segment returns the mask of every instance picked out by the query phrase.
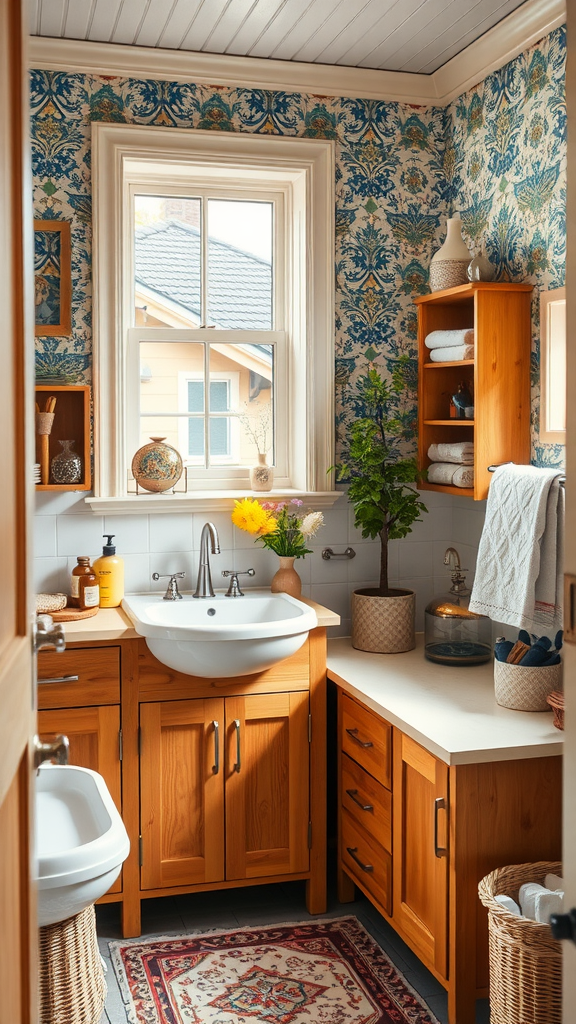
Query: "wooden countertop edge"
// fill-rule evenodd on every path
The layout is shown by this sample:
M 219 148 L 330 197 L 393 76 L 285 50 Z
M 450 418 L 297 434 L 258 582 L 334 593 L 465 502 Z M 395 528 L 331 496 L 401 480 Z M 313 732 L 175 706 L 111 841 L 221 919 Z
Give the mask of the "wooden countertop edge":
M 121 607 L 120 608 L 100 609 L 97 615 L 92 618 L 63 623 L 67 644 L 118 640 L 137 639 L 139 635 L 134 628 L 129 618 Z M 318 626 L 322 628 L 339 624 L 341 618 L 337 614 L 307 598 L 302 598 L 303 602 L 315 610 L 318 620 Z

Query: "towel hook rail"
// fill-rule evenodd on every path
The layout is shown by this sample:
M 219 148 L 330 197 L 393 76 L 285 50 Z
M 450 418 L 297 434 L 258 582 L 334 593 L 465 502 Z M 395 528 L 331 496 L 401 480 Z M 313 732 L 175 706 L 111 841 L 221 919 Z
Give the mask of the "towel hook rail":
M 492 473 L 498 468 L 503 465 L 514 465 L 513 461 L 501 464 L 491 465 L 487 466 L 488 472 Z M 565 476 L 561 476 L 559 482 L 560 486 L 564 488 L 565 486 Z

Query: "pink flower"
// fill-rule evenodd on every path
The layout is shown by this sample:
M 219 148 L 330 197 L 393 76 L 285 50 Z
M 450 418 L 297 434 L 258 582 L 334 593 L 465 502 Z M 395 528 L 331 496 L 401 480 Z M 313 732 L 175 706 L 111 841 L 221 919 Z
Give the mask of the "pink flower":
M 299 499 L 292 499 L 291 502 L 291 504 L 298 506 L 302 506 L 303 505 L 303 501 Z

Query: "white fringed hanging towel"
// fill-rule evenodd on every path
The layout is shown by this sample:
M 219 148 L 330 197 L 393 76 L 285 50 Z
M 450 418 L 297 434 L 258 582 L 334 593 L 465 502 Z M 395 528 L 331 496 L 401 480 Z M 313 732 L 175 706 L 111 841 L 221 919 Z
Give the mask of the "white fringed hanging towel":
M 564 510 L 564 489 L 560 487 L 561 470 L 509 464 L 498 468 L 495 472 L 489 490 L 485 522 L 479 546 L 475 578 L 469 606 L 471 611 L 487 615 L 494 620 L 525 629 L 538 635 L 550 635 L 562 627 L 562 589 Z

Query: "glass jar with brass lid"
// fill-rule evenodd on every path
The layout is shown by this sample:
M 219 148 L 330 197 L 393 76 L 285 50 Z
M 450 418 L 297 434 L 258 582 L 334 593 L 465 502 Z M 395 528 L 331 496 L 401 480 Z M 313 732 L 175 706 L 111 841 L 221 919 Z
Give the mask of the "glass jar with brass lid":
M 468 665 L 479 664 L 490 660 L 492 655 L 491 621 L 489 617 L 471 612 L 468 607 L 470 595 L 470 591 L 466 584 L 465 570 L 460 566 L 460 557 L 456 549 L 450 547 L 445 551 L 444 564 L 450 567 L 452 584 L 448 593 L 437 596 L 429 603 L 425 610 L 425 655 L 429 660 L 449 665 Z

